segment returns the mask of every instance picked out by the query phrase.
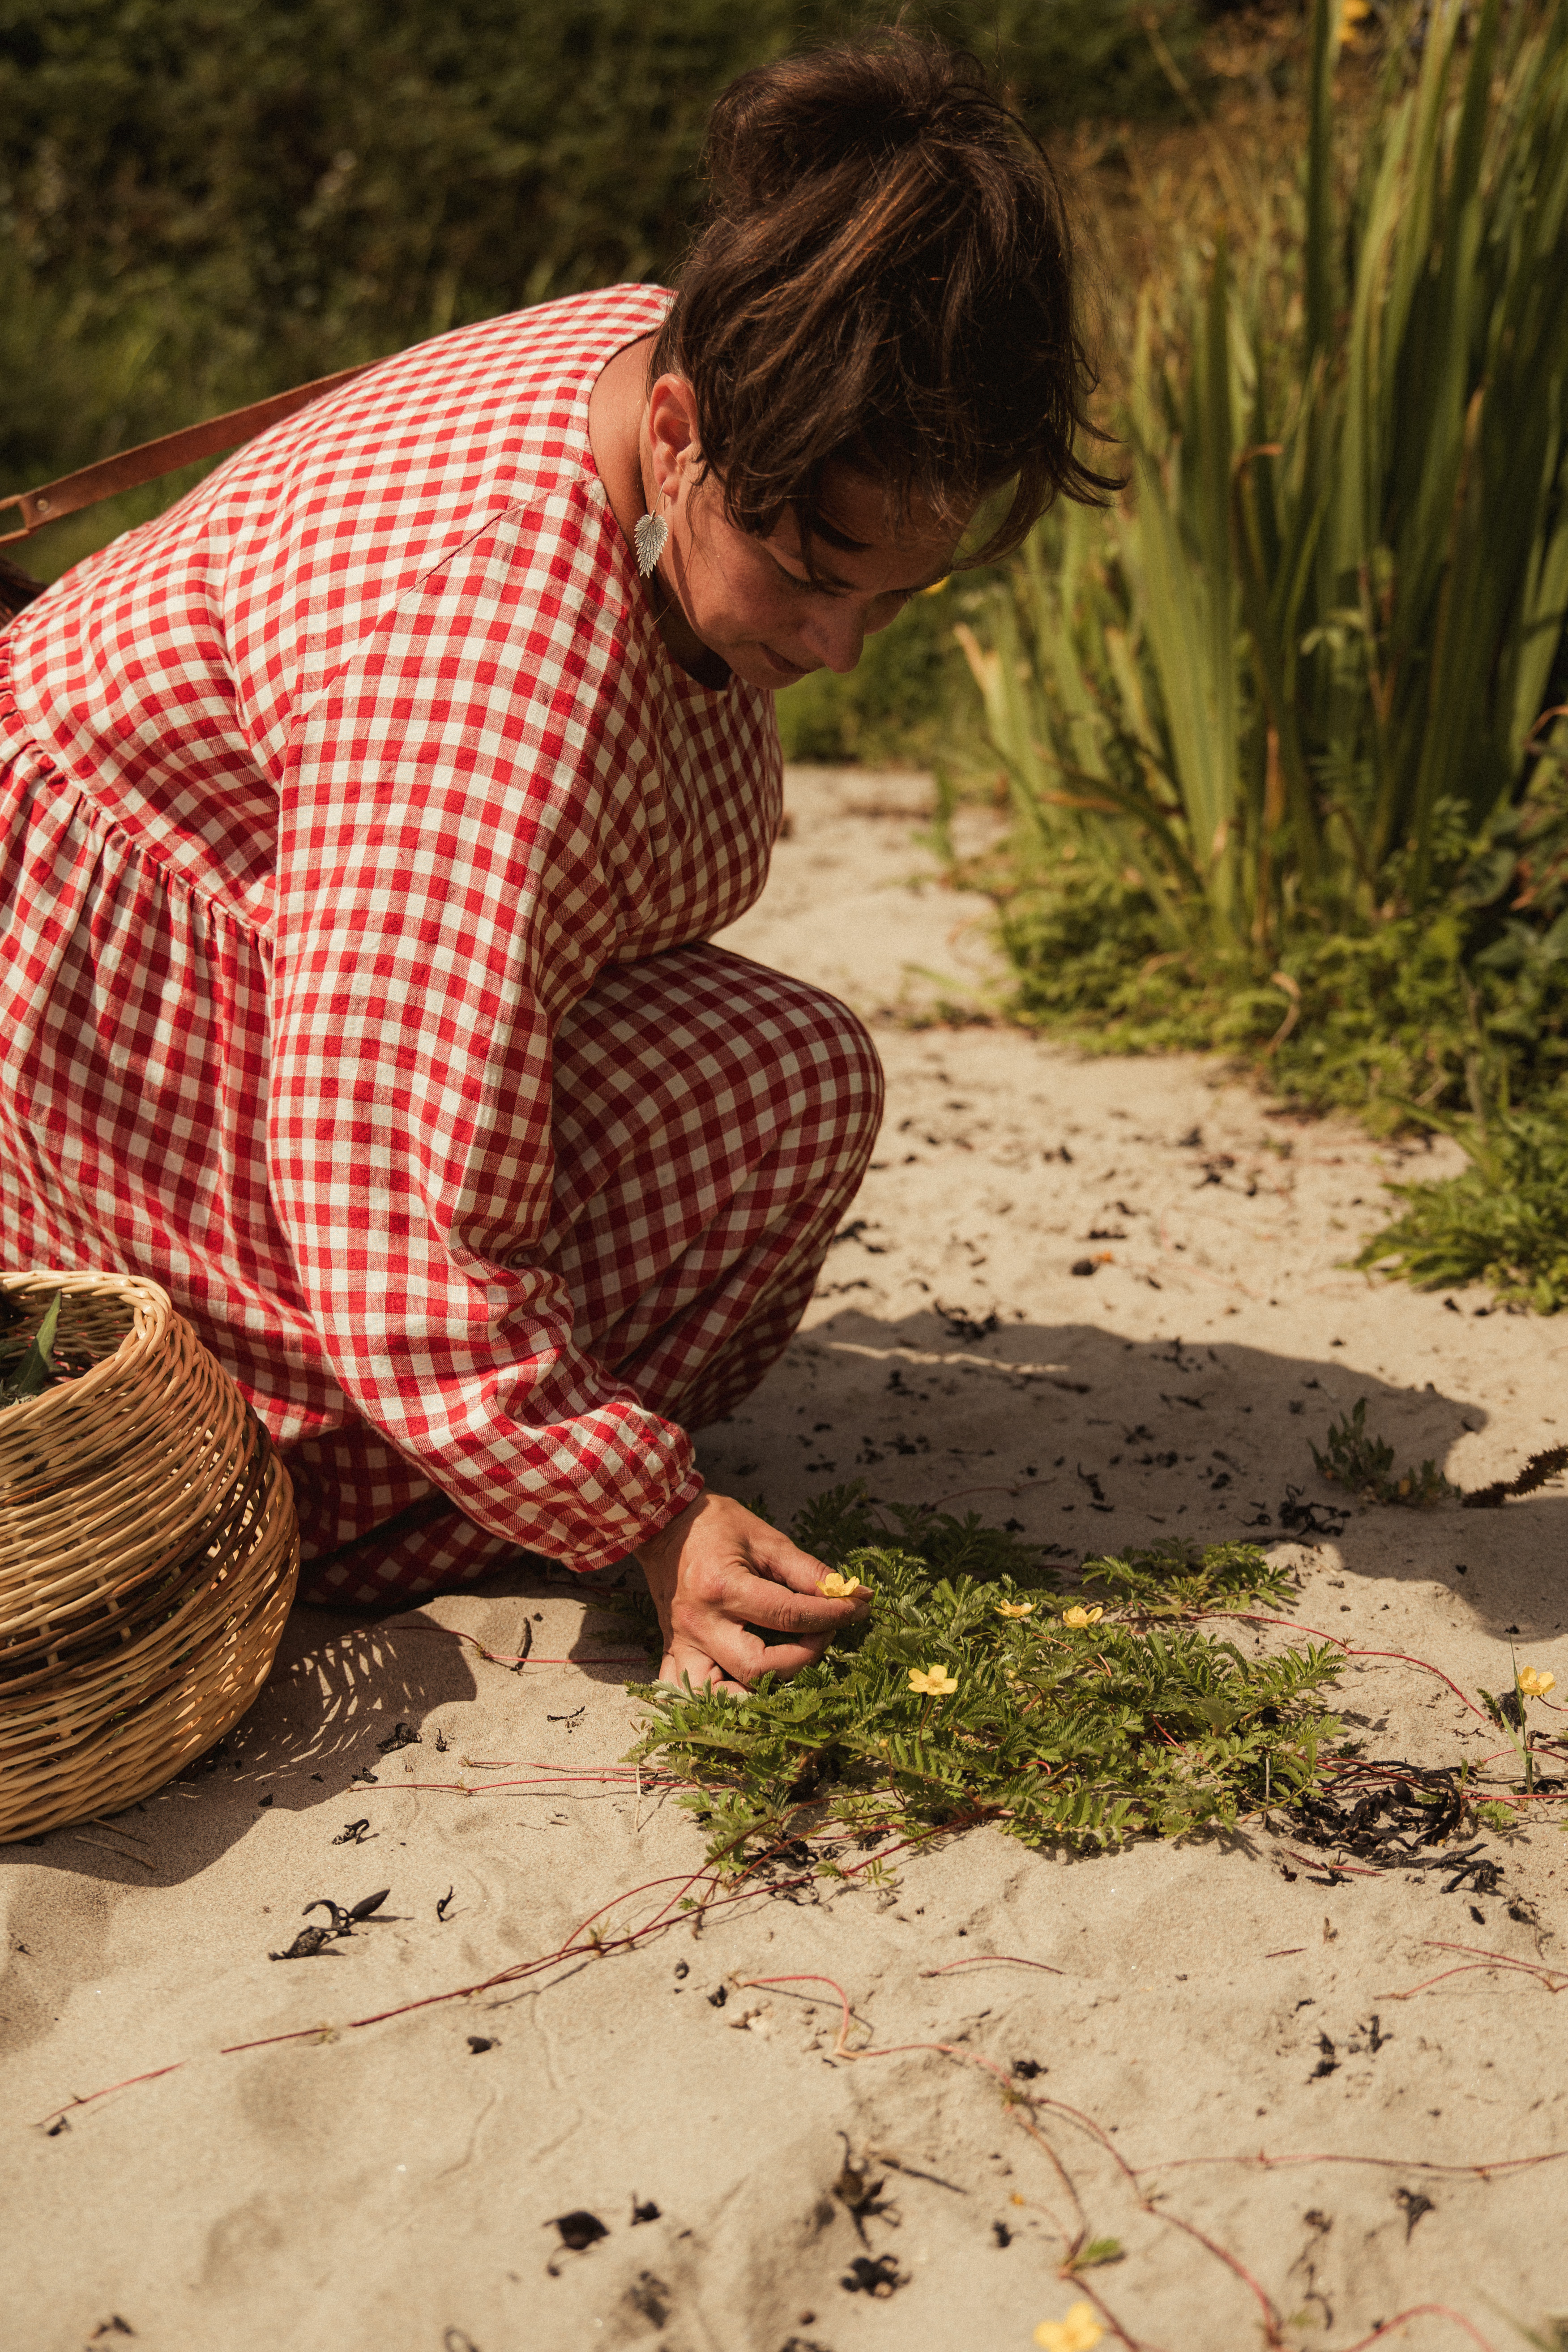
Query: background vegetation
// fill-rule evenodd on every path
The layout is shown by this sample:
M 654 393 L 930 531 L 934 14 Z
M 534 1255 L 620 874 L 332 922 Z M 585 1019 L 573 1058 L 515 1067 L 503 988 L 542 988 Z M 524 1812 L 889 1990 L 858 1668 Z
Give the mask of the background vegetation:
M 1466 1091 L 1552 1096 L 1568 1059 L 1562 725 L 1548 714 L 1568 587 L 1568 20 L 1487 1 L 1465 46 L 1458 6 L 1434 19 L 1418 55 L 1394 45 L 1343 173 L 1336 153 L 1336 9 L 1315 7 L 1304 169 L 1237 186 L 1227 224 L 1139 290 L 1128 324 L 1128 496 L 1112 514 L 1058 511 L 990 596 L 966 646 L 1019 812 L 1005 922 L 1028 1009 L 1047 1017 L 1078 1011 L 1110 1042 L 1269 1046 L 1279 1076 L 1310 1099 L 1386 1100 L 1396 1115 L 1465 1103 Z
M 901 13 L 969 43 L 993 64 L 1076 188 L 1106 375 L 1105 418 L 1121 435 L 1130 486 L 1111 511 L 1053 513 L 1014 565 L 919 600 L 847 679 L 814 678 L 780 699 L 786 750 L 795 757 L 921 760 L 955 791 L 1004 792 L 1016 822 L 999 852 L 957 878 L 992 892 L 1018 982 L 1011 1012 L 1108 1050 L 1207 1045 L 1245 1057 L 1300 1104 L 1352 1103 L 1378 1123 L 1447 1126 L 1472 1154 L 1460 1188 L 1412 1190 L 1392 1243 L 1417 1279 L 1485 1278 L 1542 1307 L 1568 1292 L 1568 724 L 1563 622 L 1568 579 L 1568 12 L 1528 0 L 911 0 Z M 604 280 L 672 275 L 700 199 L 696 160 L 711 97 L 744 66 L 892 13 L 891 0 L 584 0 L 565 10 L 525 0 L 0 0 L 0 487 L 19 488 L 188 420 L 479 317 Z M 46 577 L 184 490 L 192 476 L 139 492 L 31 541 L 26 560 Z
M 959 627 L 1016 819 L 1003 849 L 966 878 L 992 890 L 1018 983 L 1013 1012 L 1111 1051 L 1215 1046 L 1241 1055 L 1302 1105 L 1352 1104 L 1382 1128 L 1421 1123 L 1456 1135 L 1472 1163 L 1458 1182 L 1405 1189 L 1404 1214 L 1367 1254 L 1424 1282 L 1491 1281 L 1510 1302 L 1555 1309 L 1568 1292 L 1568 13 L 1516 0 L 1384 12 L 1313 0 L 1296 139 L 1241 139 L 1215 147 L 1209 194 L 1189 187 L 1183 242 L 1109 318 L 1129 485 L 1110 511 L 1058 510 Z
M 446 0 L 0 0 L 0 487 L 19 488 L 180 424 L 479 318 L 600 283 L 670 276 L 700 200 L 697 164 L 708 107 L 734 74 L 784 51 L 894 12 L 844 0 L 468 0 L 458 10 Z M 1024 116 L 1042 132 L 1088 115 L 1168 115 L 1175 100 L 1142 21 L 1152 16 L 1172 52 L 1199 72 L 1198 36 L 1213 0 L 910 0 L 903 15 L 973 46 L 1002 71 Z M 187 485 L 178 483 L 59 530 L 36 545 L 35 569 L 55 571 Z

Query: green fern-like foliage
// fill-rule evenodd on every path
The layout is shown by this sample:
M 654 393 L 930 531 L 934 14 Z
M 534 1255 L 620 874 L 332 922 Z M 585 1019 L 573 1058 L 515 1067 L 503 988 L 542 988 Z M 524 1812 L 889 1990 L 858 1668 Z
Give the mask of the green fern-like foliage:
M 1248 1544 L 1135 1550 L 1087 1564 L 1084 1583 L 1106 1593 L 1103 1602 L 1066 1598 L 1007 1532 L 921 1511 L 896 1511 L 893 1530 L 855 1486 L 816 1499 L 794 1526 L 795 1541 L 872 1588 L 871 1618 L 785 1685 L 766 1676 L 744 1699 L 647 1685 L 648 1724 L 634 1752 L 701 1785 L 684 1801 L 705 1822 L 710 1860 L 734 1872 L 803 1835 L 894 1830 L 907 1835 L 990 1822 L 1033 1845 L 1107 1848 L 1141 1835 L 1173 1836 L 1235 1822 L 1261 1802 L 1288 1803 L 1315 1784 L 1321 1748 L 1341 1728 L 1313 1698 L 1339 1672 L 1339 1654 L 1322 1645 L 1256 1659 L 1202 1627 L 1200 1615 L 1288 1600 L 1289 1578 Z M 914 1686 L 910 1673 L 938 1682 L 934 1693 Z
M 1391 1194 L 1405 1204 L 1401 1214 L 1369 1241 L 1354 1263 L 1401 1276 L 1423 1289 L 1487 1283 L 1501 1304 L 1552 1315 L 1568 1304 L 1568 1121 L 1560 1094 L 1545 1114 L 1496 1113 L 1484 1133 L 1466 1128 L 1453 1130 L 1472 1161 L 1460 1175 L 1435 1181 L 1388 1186 Z
M 868 1498 L 862 1480 L 832 1488 L 804 1506 L 792 1528 L 792 1538 L 803 1549 L 836 1567 L 843 1567 L 859 1551 L 889 1548 L 918 1558 L 932 1572 L 945 1576 L 965 1573 L 983 1582 L 1006 1577 L 1031 1591 L 1057 1590 L 1056 1575 L 1015 1532 L 984 1524 L 973 1511 L 961 1518 L 926 1507 L 877 1503 Z

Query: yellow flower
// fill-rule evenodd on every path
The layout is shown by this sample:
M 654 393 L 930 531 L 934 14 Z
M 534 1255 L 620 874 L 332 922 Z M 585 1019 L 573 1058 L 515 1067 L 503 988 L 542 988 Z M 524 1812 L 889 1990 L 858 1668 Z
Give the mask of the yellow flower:
M 1530 1666 L 1519 1671 L 1517 1679 L 1519 1691 L 1526 1696 L 1543 1697 L 1555 1687 L 1555 1675 L 1549 1671 L 1541 1671 Z
M 1103 1616 L 1103 1610 L 1100 1605 L 1089 1610 L 1079 1606 L 1074 1606 L 1064 1612 L 1061 1622 L 1065 1625 L 1078 1629 L 1085 1628 L 1100 1621 Z
M 1036 1604 L 1032 1601 L 1005 1602 L 996 1605 L 995 1614 L 1007 1619 L 1023 1619 L 1033 1613 Z
M 1358 38 L 1357 30 L 1373 14 L 1371 0 L 1342 0 L 1336 37 L 1336 47 L 1355 46 Z
M 847 1579 L 838 1570 L 829 1570 L 816 1586 L 817 1592 L 826 1597 L 837 1599 L 853 1599 L 870 1589 L 858 1579 Z
M 1103 2340 L 1104 2331 L 1097 2318 L 1092 2305 L 1086 2300 L 1080 2300 L 1072 2305 L 1062 2321 L 1043 2321 L 1035 2331 L 1034 2341 L 1042 2352 L 1092 2352 Z
M 910 1668 L 909 1678 L 910 1688 L 927 1696 L 946 1696 L 955 1692 L 958 1687 L 958 1678 L 949 1675 L 940 1664 L 927 1669 Z

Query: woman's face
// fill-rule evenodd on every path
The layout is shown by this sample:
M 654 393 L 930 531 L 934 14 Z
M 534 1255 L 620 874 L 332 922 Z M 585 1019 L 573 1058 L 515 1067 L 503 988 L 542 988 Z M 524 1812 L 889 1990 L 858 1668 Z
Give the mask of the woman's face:
M 658 571 L 693 636 L 748 685 L 778 689 L 821 667 L 848 673 L 859 659 L 866 636 L 888 625 L 910 596 L 940 581 L 951 568 L 960 530 L 917 509 L 900 530 L 889 528 L 880 485 L 846 467 L 830 474 L 822 500 L 823 517 L 839 545 L 819 536 L 815 545 L 816 582 L 807 575 L 797 522 L 788 514 L 767 541 L 745 534 L 725 518 L 718 481 L 703 478 L 689 389 L 681 378 L 665 375 L 652 388 L 643 428 L 644 478 L 671 531 Z

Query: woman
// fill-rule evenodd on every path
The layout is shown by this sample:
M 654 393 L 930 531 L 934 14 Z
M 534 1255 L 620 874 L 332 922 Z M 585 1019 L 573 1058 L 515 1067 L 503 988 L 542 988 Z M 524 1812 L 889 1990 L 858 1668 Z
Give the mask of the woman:
M 711 123 L 712 215 L 675 293 L 621 286 L 468 328 L 396 357 L 251 444 L 169 512 L 70 573 L 0 637 L 0 855 L 6 889 L 0 1190 L 15 1263 L 130 1267 L 164 1282 L 284 1450 L 300 1507 L 308 1598 L 374 1601 L 461 1585 L 524 1546 L 585 1570 L 635 1553 L 660 1608 L 668 1675 L 737 1686 L 813 1660 L 861 1605 L 818 1595 L 821 1566 L 697 1475 L 689 1434 L 745 1396 L 787 1342 L 870 1151 L 880 1110 L 880 1068 L 860 1024 L 823 993 L 705 943 L 759 895 L 781 809 L 772 691 L 823 665 L 846 672 L 908 597 L 946 572 L 984 500 L 1011 492 L 978 557 L 1014 544 L 1056 489 L 1092 497 L 1098 484 L 1072 455 L 1088 377 L 1073 327 L 1068 245 L 1048 169 L 966 58 L 898 36 L 787 61 L 734 84 Z

